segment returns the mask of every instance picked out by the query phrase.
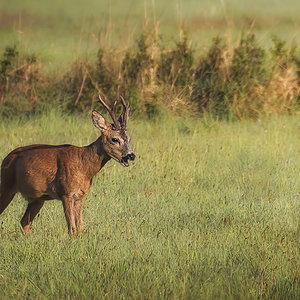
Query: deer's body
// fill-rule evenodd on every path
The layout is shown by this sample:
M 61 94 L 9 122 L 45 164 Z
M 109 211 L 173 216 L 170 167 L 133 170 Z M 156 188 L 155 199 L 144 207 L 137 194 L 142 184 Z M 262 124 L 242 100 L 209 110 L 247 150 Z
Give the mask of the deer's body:
M 115 128 L 110 124 L 97 112 L 93 112 L 93 121 L 96 127 L 102 130 L 102 135 L 93 143 L 88 146 L 80 147 L 69 145 L 33 145 L 17 148 L 7 155 L 3 161 L 1 167 L 0 208 L 0 215 L 11 201 L 16 193 L 20 192 L 24 198 L 28 201 L 28 207 L 21 221 L 25 233 L 29 233 L 33 219 L 42 207 L 46 200 L 58 199 L 62 201 L 66 218 L 68 224 L 69 232 L 76 234 L 78 230 L 83 230 L 82 209 L 82 202 L 90 187 L 93 178 L 108 161 L 112 158 L 119 161 L 123 166 L 128 166 L 128 160 L 133 160 L 135 156 L 131 151 L 129 145 L 129 138 L 126 132 L 126 128 Z M 118 139 L 118 145 L 111 140 Z
M 102 167 L 110 158 L 109 156 L 104 153 L 102 149 L 97 150 L 97 143 L 94 143 L 89 146 L 83 147 L 78 147 L 70 145 L 61 145 L 57 146 L 47 145 L 32 145 L 18 148 L 11 152 L 3 161 L 2 166 L 3 177 L 8 172 L 14 183 L 12 190 L 20 192 L 27 201 L 59 199 L 60 201 L 65 196 L 70 196 L 83 193 L 84 196 L 90 187 L 93 176 L 97 174 Z M 64 164 L 67 160 L 68 164 Z

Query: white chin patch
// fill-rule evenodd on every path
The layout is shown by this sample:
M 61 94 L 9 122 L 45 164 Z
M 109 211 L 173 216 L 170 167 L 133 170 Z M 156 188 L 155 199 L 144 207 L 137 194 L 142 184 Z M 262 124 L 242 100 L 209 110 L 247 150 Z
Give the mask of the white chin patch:
M 129 165 L 129 163 L 124 161 L 120 161 L 120 164 L 124 167 L 128 167 Z

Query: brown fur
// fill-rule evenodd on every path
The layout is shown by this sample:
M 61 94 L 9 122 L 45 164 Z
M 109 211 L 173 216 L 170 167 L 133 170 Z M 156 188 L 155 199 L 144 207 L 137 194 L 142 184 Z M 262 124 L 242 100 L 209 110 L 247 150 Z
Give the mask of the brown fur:
M 94 125 L 102 131 L 102 135 L 93 143 L 84 147 L 79 147 L 71 145 L 33 145 L 17 148 L 7 155 L 3 161 L 1 167 L 0 208 L 0 214 L 4 211 L 11 201 L 16 193 L 19 191 L 28 202 L 28 206 L 22 219 L 21 224 L 25 233 L 30 233 L 32 222 L 34 218 L 40 210 L 46 200 L 58 199 L 62 201 L 69 232 L 75 234 L 79 231 L 83 230 L 82 207 L 82 202 L 92 183 L 92 179 L 108 161 L 112 158 L 118 161 L 124 166 L 121 159 L 129 155 L 133 155 L 129 145 L 129 138 L 126 131 L 126 127 L 115 129 L 113 125 L 108 122 L 98 113 L 94 111 L 93 116 Z M 113 143 L 112 138 L 118 139 L 118 143 Z M 128 166 L 127 159 L 125 166 Z

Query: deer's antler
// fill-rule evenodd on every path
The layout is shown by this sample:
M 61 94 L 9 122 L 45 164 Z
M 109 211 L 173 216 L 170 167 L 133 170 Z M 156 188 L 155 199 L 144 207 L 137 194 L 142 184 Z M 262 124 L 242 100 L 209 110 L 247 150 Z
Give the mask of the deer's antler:
M 127 124 L 129 119 L 129 113 L 130 109 L 129 105 L 127 105 L 123 97 L 121 95 L 120 97 L 120 101 L 123 107 L 123 111 L 118 120 L 117 119 L 115 114 L 116 110 L 117 101 L 115 101 L 112 108 L 110 108 L 102 98 L 101 95 L 98 95 L 98 98 L 102 105 L 106 108 L 110 115 L 113 121 L 114 125 L 116 129 L 126 129 Z
M 106 108 L 110 115 L 113 121 L 114 125 L 116 129 L 120 129 L 121 128 L 120 123 L 117 119 L 115 115 L 115 112 L 116 102 L 114 103 L 113 108 L 113 109 L 110 108 L 102 98 L 100 94 L 99 93 L 98 98 L 99 100 L 102 105 Z
M 120 117 L 119 116 L 119 121 L 121 124 L 122 128 L 126 129 L 127 124 L 129 119 L 129 113 L 130 109 L 129 105 L 127 105 L 123 97 L 121 95 L 120 97 L 120 101 L 123 107 L 123 111 Z

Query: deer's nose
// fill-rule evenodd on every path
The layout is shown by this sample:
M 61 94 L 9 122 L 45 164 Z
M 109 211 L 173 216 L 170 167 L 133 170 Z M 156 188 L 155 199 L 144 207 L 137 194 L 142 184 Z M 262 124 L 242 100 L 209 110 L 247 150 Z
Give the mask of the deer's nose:
M 129 155 L 128 153 L 128 157 L 132 162 L 135 158 L 135 154 L 134 153 L 130 153 Z

